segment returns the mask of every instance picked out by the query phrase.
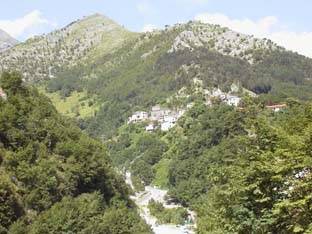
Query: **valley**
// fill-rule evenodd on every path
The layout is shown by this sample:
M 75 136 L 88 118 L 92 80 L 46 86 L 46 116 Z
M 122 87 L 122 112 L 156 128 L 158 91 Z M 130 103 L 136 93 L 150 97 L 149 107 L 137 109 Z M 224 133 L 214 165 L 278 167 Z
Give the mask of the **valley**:
M 312 142 L 312 59 L 286 49 L 271 40 L 241 33 L 222 26 L 194 21 L 176 24 L 147 32 L 133 32 L 101 14 L 94 14 L 77 20 L 60 29 L 19 42 L 0 30 L 0 202 L 0 234 L 78 233 L 113 234 L 156 234 L 257 233 L 308 234 L 312 232 L 311 208 L 312 176 L 311 158 Z

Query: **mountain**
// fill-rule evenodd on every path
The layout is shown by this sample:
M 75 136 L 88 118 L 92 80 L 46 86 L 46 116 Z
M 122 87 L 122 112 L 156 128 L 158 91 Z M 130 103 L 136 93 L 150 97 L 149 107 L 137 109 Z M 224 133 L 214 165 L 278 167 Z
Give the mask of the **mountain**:
M 2 92 L 6 93 L 6 98 L 0 98 L 0 233 L 7 233 L 103 233 L 151 233 L 149 228 L 140 218 L 135 207 L 130 200 L 128 188 L 120 175 L 115 172 L 104 145 L 84 134 L 74 123 L 60 115 L 46 97 L 40 94 L 33 88 L 26 87 L 22 81 L 22 77 L 15 73 L 3 73 L 0 82 Z
M 116 131 L 134 111 L 139 109 L 148 110 L 153 105 L 161 103 L 166 104 L 168 99 L 176 96 L 183 89 L 187 93 L 191 93 L 195 78 L 200 81 L 205 89 L 219 88 L 227 93 L 235 83 L 240 91 L 236 94 L 243 97 L 247 90 L 255 92 L 264 103 L 271 103 L 282 102 L 289 98 L 296 98 L 302 100 L 310 100 L 312 96 L 312 60 L 299 54 L 288 51 L 269 40 L 242 34 L 220 26 L 191 21 L 185 24 L 177 24 L 164 29 L 145 33 L 132 33 L 102 15 L 94 15 L 72 23 L 63 29 L 30 40 L 6 51 L 0 55 L 2 68 L 18 70 L 24 74 L 25 79 L 40 85 L 40 90 L 48 95 L 53 101 L 60 112 L 71 117 L 82 119 L 80 126 L 93 135 L 108 138 L 113 135 Z M 45 82 L 36 82 L 45 79 Z
M 81 65 L 72 69 L 65 69 L 52 80 L 47 83 L 47 91 L 51 93 L 59 93 L 62 97 L 70 96 L 72 91 L 83 90 L 91 97 L 95 97 L 98 108 L 95 116 L 89 116 L 83 124 L 89 133 L 106 138 L 112 134 L 136 110 L 149 110 L 154 104 L 167 103 L 168 98 L 175 96 L 182 90 L 187 89 L 186 93 L 192 93 L 192 87 L 195 79 L 200 80 L 204 88 L 210 88 L 218 87 L 225 92 L 228 92 L 233 84 L 239 84 L 240 90 L 249 90 L 259 95 L 263 102 L 281 102 L 289 98 L 295 98 L 303 100 L 311 99 L 312 84 L 310 78 L 312 74 L 312 60 L 298 54 L 288 51 L 265 39 L 257 39 L 253 37 L 233 32 L 229 29 L 214 25 L 204 24 L 197 22 L 190 22 L 186 24 L 177 25 L 149 33 L 143 33 L 129 41 L 109 56 L 102 56 L 94 63 Z M 244 96 L 241 92 L 238 96 Z M 188 97 L 191 102 L 192 97 Z
M 150 233 L 149 229 L 139 218 L 137 212 L 128 198 L 128 192 L 118 173 L 114 172 L 111 162 L 122 170 L 129 170 L 135 188 L 141 190 L 148 185 L 158 185 L 167 190 L 169 200 L 196 211 L 197 233 L 312 233 L 311 204 L 312 170 L 311 166 L 312 72 L 312 59 L 287 50 L 266 39 L 259 39 L 215 25 L 191 22 L 169 26 L 162 30 L 144 33 L 131 33 L 101 15 L 95 15 L 72 23 L 66 28 L 30 40 L 0 54 L 2 69 L 13 69 L 21 71 L 28 82 L 22 83 L 20 76 L 4 74 L 1 84 L 3 90 L 0 102 L 0 168 L 0 198 L 4 198 L 0 208 L 0 232 L 19 233 Z M 131 124 L 126 120 L 135 113 L 149 112 L 154 105 L 163 110 L 182 114 L 169 131 L 146 131 L 147 121 Z M 187 213 L 174 214 L 156 201 L 151 201 L 147 208 L 152 208 L 165 220 L 179 219 L 188 220 Z M 40 91 L 50 97 L 56 108 L 76 121 L 83 133 L 70 120 L 59 114 L 48 99 L 33 89 L 31 85 L 38 86 Z M 238 106 L 224 104 L 222 96 L 232 96 L 240 98 Z M 272 112 L 266 105 L 281 103 L 284 109 Z M 221 94 L 212 97 L 207 103 L 207 96 L 215 92 Z M 102 29 L 100 39 L 96 40 L 98 27 Z M 94 27 L 94 34 L 87 33 Z M 93 138 L 101 139 L 104 145 Z M 171 117 L 164 113 L 162 118 Z
M 71 67 L 81 62 L 83 63 L 89 59 L 94 59 L 100 55 L 104 55 L 111 52 L 122 44 L 126 40 L 134 34 L 128 31 L 111 20 L 99 14 L 95 14 L 71 23 L 62 29 L 54 31 L 46 35 L 36 36 L 2 53 L 0 57 L 0 70 L 14 69 L 20 71 L 26 80 L 32 81 L 53 78 L 56 73 L 64 67 Z
M 14 46 L 14 45 L 18 44 L 18 41 L 10 36 L 9 34 L 4 31 L 0 29 L 0 53 Z

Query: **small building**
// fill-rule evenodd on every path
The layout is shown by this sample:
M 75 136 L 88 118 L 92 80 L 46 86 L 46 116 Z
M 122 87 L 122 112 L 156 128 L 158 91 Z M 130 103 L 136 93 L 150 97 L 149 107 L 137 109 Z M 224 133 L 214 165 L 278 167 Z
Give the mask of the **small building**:
M 275 105 L 269 105 L 265 107 L 275 112 L 277 112 L 281 111 L 281 110 L 286 108 L 288 106 L 285 104 L 279 104 Z
M 143 111 L 138 111 L 136 112 L 131 116 L 128 118 L 128 123 L 135 123 L 144 121 L 148 119 L 148 113 Z
M 149 124 L 149 125 L 145 127 L 145 129 L 147 132 L 151 132 L 155 130 L 155 128 L 153 124 Z
M 184 115 L 186 111 L 185 109 L 180 109 L 179 111 L 178 109 L 177 115 L 177 119 L 178 119 Z
M 164 108 L 162 108 L 158 105 L 154 106 L 153 106 L 150 114 L 150 118 L 152 121 L 156 121 L 160 122 L 164 121 L 164 117 L 170 115 L 171 111 L 171 110 Z
M 164 122 L 176 123 L 178 117 L 176 116 L 178 115 L 168 115 L 164 117 Z
M 194 102 L 190 102 L 192 103 L 188 103 L 186 107 L 187 109 L 191 109 L 194 105 Z
M 228 95 L 227 98 L 226 103 L 229 105 L 238 107 L 237 106 L 239 105 L 241 98 L 240 98 L 237 96 L 232 95 Z
M 167 131 L 173 127 L 174 127 L 175 124 L 171 122 L 163 122 L 161 125 L 161 131 Z
M 7 95 L 6 94 L 0 86 L 0 97 L 5 100 L 7 99 Z
M 221 96 L 225 96 L 225 95 L 220 89 L 214 88 L 211 92 L 211 96 L 216 97 L 220 97 L 221 99 Z
M 161 109 L 162 108 L 158 105 L 154 106 L 153 105 L 151 112 L 150 111 L 150 116 L 151 120 L 155 121 L 159 121 L 159 119 L 161 119 L 163 115 Z

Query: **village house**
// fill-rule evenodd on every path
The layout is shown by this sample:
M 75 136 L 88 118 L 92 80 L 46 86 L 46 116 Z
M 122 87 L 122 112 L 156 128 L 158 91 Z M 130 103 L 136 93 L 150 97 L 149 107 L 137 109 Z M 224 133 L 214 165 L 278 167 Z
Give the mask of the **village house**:
M 226 94 L 219 89 L 216 89 L 216 88 L 212 90 L 210 96 L 215 97 L 217 97 L 221 99 L 221 100 L 225 100 L 226 98 Z
M 149 132 L 155 131 L 158 126 L 163 131 L 167 131 L 174 126 L 180 117 L 184 114 L 186 110 L 185 109 L 173 110 L 166 108 L 162 108 L 161 106 L 157 105 L 152 107 L 150 113 L 145 112 L 141 111 L 138 111 L 128 118 L 128 124 L 132 123 L 136 123 L 144 121 L 148 121 L 148 125 L 145 128 L 146 131 Z
M 169 115 L 171 111 L 171 110 L 164 108 L 162 108 L 158 105 L 154 106 L 153 105 L 150 115 L 150 120 L 155 121 L 162 122 L 164 119 L 164 117 Z
M 186 107 L 188 109 L 192 108 L 194 106 L 194 102 L 190 102 L 192 103 L 188 103 Z
M 145 128 L 146 131 L 149 132 L 155 131 L 158 125 L 162 131 L 167 131 L 174 126 L 180 117 L 185 113 L 185 109 L 176 110 L 176 111 L 165 108 L 162 108 L 158 105 L 153 107 L 150 113 L 139 111 L 135 112 L 132 116 L 128 118 L 128 124 L 132 123 L 136 123 L 144 121 L 148 121 L 149 123 Z
M 275 112 L 277 112 L 281 111 L 281 110 L 286 108 L 288 106 L 285 104 L 279 104 L 275 105 L 269 105 L 265 107 Z
M 151 132 L 155 130 L 155 126 L 152 124 L 150 124 L 146 126 L 145 129 L 147 132 Z
M 0 86 L 0 97 L 5 100 L 7 99 L 7 95 L 6 94 Z
M 147 120 L 148 118 L 148 113 L 143 111 L 138 111 L 136 112 L 131 116 L 128 118 L 128 123 L 135 123 Z
M 167 131 L 176 125 L 174 124 L 176 123 L 170 122 L 165 122 L 161 123 L 161 131 Z
M 231 95 L 227 95 L 226 102 L 227 104 L 233 106 L 237 107 L 239 105 L 241 98 L 240 98 L 237 96 Z

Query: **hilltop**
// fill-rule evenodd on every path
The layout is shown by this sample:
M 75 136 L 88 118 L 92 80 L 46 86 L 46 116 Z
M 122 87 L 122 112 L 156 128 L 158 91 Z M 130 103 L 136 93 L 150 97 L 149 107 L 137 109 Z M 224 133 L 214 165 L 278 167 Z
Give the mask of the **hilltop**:
M 53 78 L 57 72 L 61 70 L 65 67 L 68 68 L 78 64 L 80 62 L 84 62 L 90 59 L 94 59 L 100 55 L 104 55 L 111 52 L 122 44 L 127 38 L 134 35 L 108 18 L 99 14 L 95 14 L 73 22 L 61 29 L 52 32 L 46 35 L 36 36 L 12 48 L 5 51 L 0 54 L 0 70 L 4 70 L 11 69 L 20 71 L 26 80 L 31 81 L 39 81 L 45 79 Z
M 182 31 L 175 39 L 172 46 L 168 52 L 171 53 L 187 49 L 192 51 L 197 48 L 207 48 L 218 52 L 224 55 L 228 55 L 232 57 L 240 58 L 249 62 L 250 63 L 254 63 L 257 58 L 251 53 L 255 50 L 264 50 L 268 52 L 277 50 L 281 51 L 286 50 L 275 43 L 268 39 L 260 39 L 250 35 L 246 35 L 238 32 L 233 31 L 228 28 L 222 27 L 218 25 L 208 24 L 202 23 L 198 21 L 191 21 L 186 24 L 178 24 L 168 28 L 169 31 L 173 31 L 177 30 Z
M 0 29 L 0 52 L 4 51 L 12 47 L 18 43 L 18 41 L 12 37 L 7 33 L 4 31 Z

